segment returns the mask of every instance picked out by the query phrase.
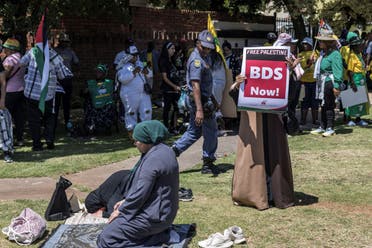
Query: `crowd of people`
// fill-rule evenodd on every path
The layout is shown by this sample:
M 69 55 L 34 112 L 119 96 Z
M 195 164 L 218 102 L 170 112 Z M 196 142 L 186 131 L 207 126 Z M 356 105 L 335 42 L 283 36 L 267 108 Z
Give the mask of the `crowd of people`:
M 98 247 L 153 245 L 169 240 L 168 230 L 176 216 L 178 207 L 179 170 L 176 158 L 200 138 L 204 139 L 201 155 L 203 162 L 201 173 L 217 176 L 221 171 L 215 164 L 219 129 L 224 128 L 224 118 L 220 110 L 224 91 L 228 83 L 230 95 L 237 104 L 240 85 L 246 81 L 245 75 L 240 75 L 242 56 L 234 53 L 231 44 L 226 41 L 222 43 L 223 56 L 216 51 L 215 39 L 208 30 L 202 30 L 189 50 L 183 42 L 164 41 L 159 51 L 151 41 L 144 52 L 140 51 L 133 40 L 129 40 L 114 59 L 115 80 L 108 78 L 108 65 L 98 64 L 94 69 L 94 77 L 86 82 L 86 90 L 81 94 L 84 98 L 84 128 L 89 134 L 101 130 L 110 130 L 113 124 L 122 118 L 126 131 L 142 155 L 137 164 L 118 181 L 125 180 L 125 185 L 120 183 L 120 195 L 110 200 L 110 213 L 102 211 L 102 206 L 95 201 L 99 194 L 94 194 L 91 203 L 93 212 L 101 211 L 109 218 L 109 223 L 98 238 Z M 235 204 L 255 207 L 261 211 L 270 207 L 286 208 L 294 205 L 293 179 L 287 137 L 300 133 L 307 122 L 308 113 L 311 108 L 312 134 L 321 134 L 326 138 L 335 134 L 335 110 L 341 91 L 351 88 L 355 92 L 367 87 L 367 68 L 371 68 L 372 32 L 365 41 L 355 32 L 345 32 L 344 41 L 340 41 L 330 29 L 320 29 L 315 38 L 307 37 L 300 42 L 287 33 L 268 33 L 265 46 L 290 46 L 290 55 L 285 59 L 290 73 L 289 79 L 288 110 L 284 113 L 265 113 L 241 110 L 238 144 L 232 187 L 232 197 Z M 70 116 L 71 98 L 74 83 L 73 65 L 79 64 L 79 59 L 70 46 L 71 41 L 66 33 L 59 35 L 59 43 L 57 47 L 50 46 L 49 80 L 47 91 L 42 93 L 42 72 L 37 65 L 38 48 L 32 48 L 22 55 L 19 40 L 9 37 L 2 46 L 4 56 L 0 65 L 0 119 L 2 148 L 6 162 L 12 162 L 13 144 L 13 134 L 15 138 L 14 146 L 24 146 L 24 128 L 27 121 L 32 139 L 32 151 L 44 150 L 42 139 L 44 137 L 47 149 L 54 149 L 55 135 L 59 108 L 62 102 L 65 129 L 72 125 Z M 343 109 L 347 126 L 365 126 L 369 124 L 360 117 L 369 113 L 369 101 Z M 162 96 L 162 122 L 152 119 L 152 93 L 158 79 Z M 163 143 L 170 133 L 180 134 L 180 117 L 188 123 L 187 130 L 169 147 Z M 184 101 L 187 106 L 187 116 L 181 116 L 179 100 L 182 92 L 186 92 Z M 235 82 L 228 82 L 225 75 L 230 69 Z M 45 97 L 45 105 L 41 109 L 39 100 L 43 93 Z M 296 112 L 300 101 L 301 119 L 297 119 Z M 301 86 L 306 90 L 304 98 L 300 99 Z M 317 120 L 319 107 L 321 119 Z
M 100 130 L 111 130 L 111 126 L 118 125 L 118 120 L 122 120 L 130 138 L 137 122 L 152 119 L 152 88 L 161 92 L 162 120 L 171 133 L 176 135 L 184 131 L 185 122 L 191 130 L 193 123 L 188 121 L 188 115 L 198 117 L 198 112 L 193 113 L 190 107 L 186 114 L 179 111 L 179 101 L 182 90 L 189 95 L 194 93 L 192 85 L 188 85 L 193 72 L 190 68 L 198 69 L 200 58 L 196 60 L 196 66 L 188 60 L 196 54 L 194 49 L 202 49 L 203 40 L 195 39 L 193 47 L 187 47 L 185 41 L 166 41 L 162 44 L 151 40 L 145 50 L 140 51 L 133 40 L 128 40 L 124 45 L 124 50 L 117 54 L 113 63 L 116 74 L 115 81 L 107 78 L 109 66 L 100 64 L 94 69 L 97 76 L 86 83 L 86 89 L 81 95 L 84 99 L 84 129 L 90 134 Z M 291 47 L 291 60 L 296 61 L 296 69 L 291 73 L 288 100 L 288 111 L 283 117 L 287 133 L 292 135 L 301 132 L 306 125 L 309 109 L 311 114 L 312 133 L 330 136 L 334 134 L 334 123 L 336 103 L 341 90 L 351 88 L 356 91 L 371 81 L 370 64 L 372 48 L 372 34 L 362 34 L 363 38 L 354 32 L 344 32 L 339 40 L 333 33 L 319 35 L 315 41 L 311 37 L 307 37 L 300 42 L 286 39 L 285 33 L 280 36 L 270 31 L 264 46 L 279 46 L 286 45 Z M 6 90 L 5 105 L 12 117 L 14 142 L 4 154 L 7 162 L 11 162 L 12 146 L 24 146 L 24 124 L 28 123 L 33 142 L 32 149 L 37 152 L 43 149 L 41 138 L 44 136 L 47 149 L 54 149 L 55 133 L 58 121 L 59 107 L 63 106 L 64 128 L 71 128 L 72 124 L 70 113 L 74 79 L 73 68 L 80 63 L 78 57 L 71 48 L 71 41 L 67 33 L 61 33 L 58 38 L 58 46 L 50 45 L 51 61 L 51 78 L 46 99 L 44 114 L 38 111 L 38 101 L 40 97 L 41 74 L 36 68 L 32 48 L 23 55 L 21 46 L 18 40 L 14 38 L 7 39 L 2 46 L 2 64 L 6 80 Z M 223 56 L 214 49 L 208 53 L 206 67 L 210 70 L 211 86 L 201 90 L 211 101 L 202 100 L 200 108 L 205 112 L 208 108 L 217 121 L 217 129 L 225 129 L 225 124 L 220 108 L 226 83 L 226 71 L 230 69 L 234 79 L 240 72 L 242 55 L 233 52 L 232 46 L 227 40 L 222 43 Z M 369 113 L 368 103 L 343 109 L 341 103 L 341 109 L 345 114 L 345 120 L 348 126 L 365 126 L 369 124 L 360 117 Z M 184 149 L 178 140 L 173 146 L 178 155 Z M 301 111 L 300 121 L 296 116 L 296 110 L 300 105 Z M 301 88 L 305 89 L 304 98 L 300 99 Z M 200 63 L 200 67 L 205 75 L 204 63 Z M 318 121 L 318 111 L 320 107 L 321 117 Z M 24 115 L 25 110 L 34 114 Z M 41 135 L 41 126 L 44 126 L 44 133 Z M 207 128 L 201 128 L 206 132 Z

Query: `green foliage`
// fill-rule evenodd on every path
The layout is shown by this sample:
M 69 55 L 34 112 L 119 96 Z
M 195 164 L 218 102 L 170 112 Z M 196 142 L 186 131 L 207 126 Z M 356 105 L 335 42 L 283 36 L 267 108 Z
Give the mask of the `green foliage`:
M 239 16 L 244 16 L 256 13 L 256 12 L 262 4 L 262 0 L 253 0 L 249 1 L 241 0 L 213 0 L 215 1 L 209 0 L 151 0 L 147 1 L 154 6 L 175 9 L 186 9 L 208 11 L 208 10 L 217 11 L 227 11 L 230 15 Z
M 372 21 L 372 2 L 368 0 L 339 0 L 335 1 L 327 1 L 323 3 L 317 13 L 319 17 L 325 17 L 331 24 L 332 28 L 336 29 L 336 31 L 340 31 L 343 28 L 350 28 L 354 24 L 363 26 Z
M 350 28 L 351 25 L 355 24 L 364 25 L 367 23 L 372 21 L 372 2 L 369 0 L 333 0 L 329 1 L 313 0 L 306 1 L 298 0 L 275 0 L 273 1 L 265 0 L 265 4 L 272 3 L 271 9 L 279 11 L 283 9 L 287 9 L 292 19 L 301 16 L 311 24 L 316 26 L 319 22 L 320 18 L 325 18 L 337 34 L 340 32 L 342 28 Z
M 35 30 L 45 9 L 48 9 L 47 19 L 48 23 L 51 28 L 58 27 L 61 17 L 68 15 L 69 16 L 94 17 L 119 17 L 124 22 L 130 22 L 129 5 L 129 0 L 116 0 L 112 1 L 98 0 L 94 1 L 84 0 L 74 1 L 76 0 L 20 0 L 5 0 L 3 5 L 0 6 L 0 16 L 2 16 L 4 20 L 2 31 L 7 35 L 13 35 L 16 33 L 24 33 Z

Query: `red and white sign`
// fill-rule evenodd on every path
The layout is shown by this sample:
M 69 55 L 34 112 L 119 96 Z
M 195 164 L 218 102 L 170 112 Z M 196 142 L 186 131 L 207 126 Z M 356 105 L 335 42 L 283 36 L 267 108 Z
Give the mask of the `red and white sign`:
M 252 48 L 244 48 L 242 68 L 242 74 L 246 76 L 246 82 L 241 85 L 239 94 L 238 109 L 247 109 L 262 112 L 281 112 L 286 111 L 287 106 L 289 75 L 289 71 L 285 62 L 285 58 L 288 57 L 289 51 L 289 47 L 256 47 Z

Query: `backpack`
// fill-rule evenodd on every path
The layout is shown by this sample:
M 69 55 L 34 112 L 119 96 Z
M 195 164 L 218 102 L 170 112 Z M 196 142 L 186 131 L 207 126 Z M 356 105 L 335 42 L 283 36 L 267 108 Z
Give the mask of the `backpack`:
M 71 208 L 69 203 L 67 199 L 67 196 L 65 190 L 73 184 L 70 181 L 65 178 L 61 176 L 59 180 L 56 184 L 56 188 L 53 194 L 45 213 L 45 216 L 46 220 L 51 221 L 63 220 L 68 218 L 71 214 Z

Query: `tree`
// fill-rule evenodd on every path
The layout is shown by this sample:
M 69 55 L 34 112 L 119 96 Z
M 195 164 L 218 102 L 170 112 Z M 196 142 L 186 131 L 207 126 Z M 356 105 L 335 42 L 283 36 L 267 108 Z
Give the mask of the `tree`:
M 255 14 L 259 8 L 262 4 L 262 0 L 253 0 L 249 1 L 243 0 L 186 0 L 149 0 L 148 2 L 154 6 L 167 8 L 174 9 L 186 9 L 208 11 L 208 10 L 215 11 L 228 11 L 230 15 L 241 17 L 246 17 L 252 14 Z
M 48 9 L 47 20 L 50 28 L 58 27 L 61 17 L 68 15 L 69 16 L 97 17 L 110 16 L 120 17 L 124 23 L 128 23 L 130 21 L 129 0 L 114 0 L 110 1 L 102 0 L 97 0 L 93 1 L 87 0 L 4 0 L 2 5 L 0 7 L 0 15 L 3 19 L 2 33 L 8 36 L 13 36 L 19 33 L 24 33 L 35 30 L 45 9 Z
M 323 3 L 318 3 L 319 7 L 317 13 L 317 17 L 322 18 L 326 18 L 336 32 L 340 32 L 344 28 L 349 29 L 354 24 L 364 26 L 368 23 L 372 21 L 372 2 L 369 0 L 336 0 Z
M 306 35 L 305 32 L 304 19 L 315 27 L 318 25 L 320 19 L 324 18 L 333 29 L 336 34 L 340 33 L 343 28 L 349 29 L 353 24 L 359 24 L 364 25 L 367 23 L 372 21 L 372 2 L 369 0 L 333 0 L 329 1 L 317 0 L 310 0 L 306 1 L 298 0 L 273 0 L 275 9 L 279 10 L 285 8 L 290 14 L 295 31 L 296 37 L 302 39 Z M 271 0 L 265 0 L 267 4 Z

